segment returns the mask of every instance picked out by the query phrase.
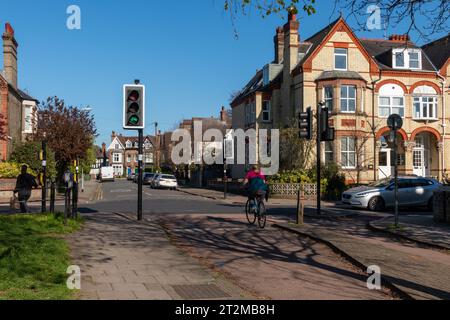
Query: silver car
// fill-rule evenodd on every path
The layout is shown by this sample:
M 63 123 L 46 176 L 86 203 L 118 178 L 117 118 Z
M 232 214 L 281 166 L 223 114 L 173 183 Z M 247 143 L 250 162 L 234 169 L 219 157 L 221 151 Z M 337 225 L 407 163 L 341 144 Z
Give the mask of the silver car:
M 376 182 L 367 186 L 353 188 L 343 193 L 342 198 L 343 203 L 359 208 L 364 208 L 373 211 L 382 211 L 386 208 L 395 206 L 394 191 L 394 179 L 388 178 Z M 441 187 L 440 183 L 433 179 L 419 177 L 403 176 L 398 178 L 398 197 L 400 206 L 427 206 L 431 211 L 433 206 L 433 194 L 435 190 Z

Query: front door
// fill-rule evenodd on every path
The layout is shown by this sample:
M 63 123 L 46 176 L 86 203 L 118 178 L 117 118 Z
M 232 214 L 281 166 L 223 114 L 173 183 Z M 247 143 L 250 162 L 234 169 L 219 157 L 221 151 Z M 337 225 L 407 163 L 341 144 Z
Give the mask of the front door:
M 392 159 L 392 153 L 391 149 L 382 149 L 379 154 L 379 163 L 378 167 L 379 175 L 379 179 L 383 179 L 391 177 L 393 172 Z
M 413 174 L 422 177 L 426 177 L 430 175 L 430 166 L 429 151 L 427 141 L 425 137 L 421 136 L 416 139 L 416 145 L 413 151 Z

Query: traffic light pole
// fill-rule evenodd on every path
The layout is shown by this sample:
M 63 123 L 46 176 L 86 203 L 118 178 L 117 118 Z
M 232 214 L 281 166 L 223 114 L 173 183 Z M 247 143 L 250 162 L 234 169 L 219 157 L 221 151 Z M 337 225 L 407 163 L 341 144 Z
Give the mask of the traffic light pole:
M 317 114 L 317 165 L 316 163 L 317 170 L 316 174 L 317 178 L 317 214 L 321 216 L 321 137 L 322 129 L 321 120 L 322 104 L 318 103 Z
M 138 164 L 138 221 L 142 221 L 143 219 L 142 205 L 143 203 L 143 169 L 142 171 L 143 163 L 143 129 L 138 129 L 139 135 L 139 139 Z

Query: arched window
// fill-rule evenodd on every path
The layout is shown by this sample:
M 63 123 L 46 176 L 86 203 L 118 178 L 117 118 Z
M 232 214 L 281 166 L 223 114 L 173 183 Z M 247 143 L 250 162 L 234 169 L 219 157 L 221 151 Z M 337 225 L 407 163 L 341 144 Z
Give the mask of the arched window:
M 436 90 L 430 86 L 423 85 L 418 87 L 414 89 L 413 96 L 413 118 L 416 120 L 438 120 L 437 112 L 438 98 Z
M 379 91 L 379 116 L 386 118 L 393 114 L 397 114 L 404 118 L 405 112 L 405 99 L 404 97 L 405 93 L 402 87 L 400 85 L 389 83 L 382 86 Z

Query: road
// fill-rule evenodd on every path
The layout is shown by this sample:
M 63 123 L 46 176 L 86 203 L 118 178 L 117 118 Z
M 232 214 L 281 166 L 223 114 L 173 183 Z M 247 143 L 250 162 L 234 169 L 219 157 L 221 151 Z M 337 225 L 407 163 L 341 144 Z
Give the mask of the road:
M 186 194 L 178 191 L 154 190 L 144 186 L 143 208 L 145 220 L 162 225 L 170 235 L 173 244 L 196 259 L 198 263 L 224 275 L 229 280 L 253 295 L 261 298 L 297 300 L 324 299 L 340 300 L 345 299 L 373 299 L 377 300 L 392 299 L 392 295 L 387 290 L 371 291 L 366 288 L 367 276 L 345 261 L 324 245 L 272 227 L 268 225 L 265 231 L 248 225 L 244 216 L 242 205 L 223 202 Z M 98 214 L 116 212 L 135 218 L 137 185 L 131 182 L 119 180 L 114 183 L 102 184 L 103 194 L 101 201 L 81 207 L 81 212 Z M 273 207 L 270 219 L 289 219 L 289 210 L 283 210 L 277 215 Z

